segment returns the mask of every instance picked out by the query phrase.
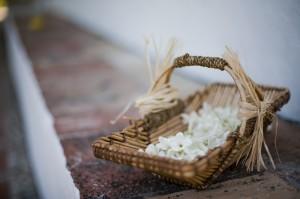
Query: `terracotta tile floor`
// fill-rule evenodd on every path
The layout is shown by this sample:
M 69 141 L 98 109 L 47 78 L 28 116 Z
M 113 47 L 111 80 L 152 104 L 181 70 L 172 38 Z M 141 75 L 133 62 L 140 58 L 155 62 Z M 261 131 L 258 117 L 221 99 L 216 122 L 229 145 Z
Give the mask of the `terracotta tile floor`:
M 148 197 L 171 198 L 200 198 L 221 197 L 226 194 L 230 198 L 248 197 L 250 193 L 258 193 L 257 198 L 268 196 L 267 192 L 272 191 L 276 194 L 284 193 L 286 198 L 295 198 L 300 196 L 298 191 L 300 183 L 299 167 L 300 159 L 300 150 L 298 142 L 300 138 L 300 125 L 279 119 L 278 147 L 281 155 L 282 163 L 278 164 L 278 171 L 274 172 L 270 171 L 264 174 L 246 174 L 243 170 L 229 171 L 219 179 L 219 183 L 215 184 L 213 189 L 202 192 L 196 192 L 189 189 L 159 180 L 151 174 L 140 170 L 102 160 L 98 160 L 93 157 L 90 144 L 97 137 L 109 134 L 113 130 L 121 129 L 127 124 L 123 121 L 112 127 L 109 122 L 123 106 L 137 94 L 146 88 L 138 83 L 134 78 L 129 78 L 106 61 L 101 53 L 104 47 L 101 38 L 87 32 L 57 17 L 45 15 L 45 27 L 40 31 L 31 31 L 27 29 L 27 18 L 17 20 L 20 32 L 25 45 L 33 62 L 35 72 L 47 104 L 55 119 L 55 126 L 66 154 L 68 167 L 79 190 L 82 198 L 141 198 Z M 267 186 L 274 186 L 274 188 L 259 189 L 260 183 L 266 181 Z M 249 175 L 253 175 L 253 179 L 261 179 L 251 181 L 251 178 L 241 178 Z M 272 144 L 273 139 L 270 133 L 267 140 Z M 244 183 L 248 189 L 243 186 L 236 186 Z M 276 187 L 275 183 L 280 184 L 281 188 Z

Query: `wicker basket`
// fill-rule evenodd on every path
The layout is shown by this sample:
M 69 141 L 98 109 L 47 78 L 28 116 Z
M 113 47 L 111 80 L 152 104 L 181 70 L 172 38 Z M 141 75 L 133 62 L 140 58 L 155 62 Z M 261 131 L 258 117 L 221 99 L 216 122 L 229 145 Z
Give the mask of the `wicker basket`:
M 206 156 L 198 158 L 192 161 L 175 160 L 173 159 L 149 155 L 142 152 L 138 152 L 138 149 L 145 149 L 148 144 L 157 142 L 159 136 L 166 136 L 173 135 L 180 131 L 184 131 L 187 127 L 182 121 L 180 114 L 201 108 L 202 104 L 206 102 L 213 106 L 223 106 L 228 105 L 235 106 L 239 106 L 241 102 L 253 103 L 253 99 L 250 96 L 249 91 L 241 78 L 246 78 L 255 91 L 255 95 L 262 101 L 267 98 L 269 103 L 265 106 L 262 128 L 265 129 L 272 121 L 273 113 L 280 109 L 289 99 L 289 93 L 288 89 L 263 86 L 258 86 L 246 75 L 237 75 L 227 61 L 221 58 L 213 57 L 191 56 L 187 54 L 175 59 L 173 66 L 163 74 L 165 81 L 169 82 L 170 76 L 175 68 L 196 65 L 223 70 L 227 71 L 233 78 L 236 84 L 215 83 L 204 88 L 184 100 L 178 99 L 177 105 L 166 110 L 146 115 L 143 119 L 139 119 L 131 122 L 129 126 L 121 131 L 113 133 L 109 136 L 99 138 L 93 144 L 94 155 L 98 158 L 114 161 L 116 163 L 129 165 L 150 171 L 171 182 L 190 186 L 200 189 L 207 187 L 216 177 L 232 164 L 237 162 L 241 158 L 243 149 L 248 146 L 257 124 L 258 117 L 252 117 L 242 120 L 242 124 L 236 131 L 231 133 L 226 142 L 221 146 L 209 151 Z

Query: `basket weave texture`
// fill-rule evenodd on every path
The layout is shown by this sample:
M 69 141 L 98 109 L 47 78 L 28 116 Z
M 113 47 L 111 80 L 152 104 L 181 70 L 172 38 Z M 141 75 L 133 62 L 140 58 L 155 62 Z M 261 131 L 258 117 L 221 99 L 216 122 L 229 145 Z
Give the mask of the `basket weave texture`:
M 248 82 L 250 82 L 256 96 L 262 101 L 268 98 L 268 102 L 264 108 L 264 115 L 261 129 L 265 129 L 271 123 L 275 113 L 289 100 L 290 95 L 288 89 L 256 85 L 249 77 L 248 81 L 246 74 L 237 75 L 229 64 L 224 59 L 215 57 L 191 56 L 187 54 L 176 59 L 170 69 L 165 71 L 160 79 L 161 81 L 168 82 L 174 69 L 188 66 L 197 65 L 226 71 L 231 75 L 236 84 L 214 83 L 196 92 L 184 100 L 178 99 L 176 106 L 161 111 L 148 114 L 141 119 L 131 121 L 130 125 L 119 132 L 115 132 L 108 136 L 99 138 L 92 145 L 94 154 L 97 158 L 109 160 L 121 164 L 129 165 L 149 171 L 168 181 L 201 189 L 205 188 L 223 172 L 227 168 L 238 161 L 242 156 L 246 156 L 242 152 L 249 144 L 252 136 L 256 128 L 258 117 L 249 117 L 242 120 L 242 124 L 236 131 L 231 133 L 224 144 L 211 150 L 204 156 L 199 157 L 191 161 L 178 160 L 162 157 L 149 155 L 138 151 L 138 149 L 145 149 L 149 143 L 157 143 L 160 136 L 166 137 L 177 134 L 177 132 L 186 130 L 187 125 L 182 122 L 181 113 L 187 113 L 201 109 L 204 102 L 208 103 L 213 107 L 229 105 L 235 107 L 240 107 L 240 104 L 244 102 L 253 104 L 250 91 L 241 79 L 245 76 Z

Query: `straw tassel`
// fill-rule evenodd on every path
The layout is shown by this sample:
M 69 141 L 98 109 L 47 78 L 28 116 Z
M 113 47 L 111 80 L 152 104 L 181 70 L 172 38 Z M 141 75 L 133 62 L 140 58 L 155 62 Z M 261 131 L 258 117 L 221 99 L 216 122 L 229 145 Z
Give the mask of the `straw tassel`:
M 147 94 L 143 96 L 138 98 L 135 102 L 135 107 L 138 108 L 141 115 L 144 116 L 150 113 L 154 113 L 162 111 L 177 105 L 179 96 L 178 90 L 170 85 L 167 80 L 168 72 L 171 72 L 173 63 L 174 51 L 176 44 L 176 39 L 171 39 L 169 43 L 165 57 L 161 61 L 160 59 L 158 50 L 156 45 L 154 41 L 153 41 L 156 52 L 156 62 L 154 68 L 149 61 L 147 63 L 148 68 L 151 79 L 151 83 L 150 88 L 147 93 Z M 150 60 L 149 59 L 149 55 L 146 50 L 146 60 Z M 146 41 L 147 46 L 149 41 Z
M 177 43 L 175 39 L 170 39 L 167 49 L 166 53 L 163 59 L 161 61 L 159 49 L 156 44 L 156 42 L 152 39 L 155 51 L 155 62 L 154 67 L 150 61 L 150 57 L 148 49 L 150 43 L 148 39 L 145 39 L 145 47 L 146 63 L 148 70 L 150 82 L 150 86 L 148 91 L 145 95 L 140 97 L 135 100 L 130 101 L 122 111 L 117 115 L 115 119 L 110 121 L 111 124 L 115 124 L 120 118 L 124 118 L 124 116 L 133 104 L 138 109 L 141 116 L 143 117 L 148 114 L 153 113 L 159 112 L 170 108 L 175 106 L 178 104 L 179 94 L 177 89 L 171 86 L 168 82 L 168 73 L 172 72 L 173 61 L 174 57 L 174 53 Z
M 268 109 L 270 103 L 269 99 L 263 99 L 263 95 L 257 88 L 254 83 L 245 73 L 242 68 L 237 54 L 227 48 L 223 56 L 228 63 L 231 69 L 229 69 L 236 80 L 236 83 L 241 85 L 244 89 L 246 91 L 245 96 L 248 98 L 250 98 L 252 103 L 249 103 L 244 100 L 240 103 L 240 114 L 241 118 L 245 121 L 252 118 L 256 118 L 255 126 L 252 134 L 248 142 L 245 147 L 243 147 L 238 158 L 237 162 L 239 162 L 241 158 L 245 156 L 244 163 L 248 171 L 252 171 L 256 167 L 256 171 L 260 171 L 261 167 L 267 168 L 263 159 L 262 154 L 262 147 L 264 146 L 271 163 L 274 169 L 276 168 L 271 154 L 267 145 L 264 138 L 263 127 L 264 123 L 264 119 L 267 114 L 273 115 Z
M 253 170 L 255 166 L 257 171 L 261 171 L 260 170 L 262 166 L 265 170 L 267 168 L 263 159 L 262 156 L 261 149 L 262 151 L 262 146 L 264 146 L 268 156 L 273 168 L 276 169 L 275 164 L 271 155 L 268 147 L 265 141 L 263 131 L 264 118 L 268 112 L 267 109 L 268 105 L 269 107 L 269 102 L 263 102 L 265 101 L 261 102 L 258 108 L 248 103 L 241 103 L 241 111 L 240 113 L 243 118 L 246 119 L 256 118 L 256 122 L 253 133 L 252 134 L 246 146 L 242 151 L 241 156 L 246 156 L 245 164 L 247 168 L 248 171 L 253 171 Z

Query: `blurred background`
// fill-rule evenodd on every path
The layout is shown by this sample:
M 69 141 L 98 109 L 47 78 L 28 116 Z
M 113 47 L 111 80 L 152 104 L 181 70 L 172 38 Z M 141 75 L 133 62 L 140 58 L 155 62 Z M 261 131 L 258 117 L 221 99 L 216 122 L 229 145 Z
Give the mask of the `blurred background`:
M 300 4 L 298 0 L 268 0 L 262 2 L 258 0 L 244 2 L 239 0 L 221 1 L 199 1 L 189 0 L 184 2 L 175 0 L 155 1 L 144 1 L 132 0 L 126 3 L 115 0 L 108 2 L 104 0 L 91 0 L 83 2 L 75 0 L 71 3 L 66 0 L 45 0 L 36 5 L 36 12 L 45 9 L 67 18 L 77 24 L 105 38 L 129 49 L 143 57 L 144 49 L 143 37 L 152 36 L 163 43 L 173 36 L 182 44 L 181 51 L 196 55 L 221 56 L 226 45 L 237 51 L 243 65 L 250 76 L 258 83 L 290 87 L 292 95 L 290 103 L 281 113 L 285 117 L 300 121 L 300 110 L 298 103 L 300 99 L 300 92 L 298 88 L 298 77 L 300 73 L 299 65 L 300 61 Z M 182 72 L 190 76 L 204 82 L 229 80 L 229 78 L 224 78 L 224 74 L 213 71 L 198 71 L 197 68 Z
M 132 65 L 143 65 L 145 43 L 144 38 L 154 38 L 159 46 L 163 46 L 170 38 L 176 38 L 180 43 L 176 56 L 187 52 L 194 55 L 215 56 L 222 56 L 226 45 L 239 53 L 241 63 L 251 78 L 258 83 L 289 88 L 291 92 L 290 102 L 284 107 L 280 113 L 281 118 L 298 123 L 300 119 L 300 79 L 300 0 L 254 0 L 250 1 L 232 0 L 225 1 L 209 0 L 163 0 L 142 1 L 134 0 L 125 1 L 115 0 L 88 0 L 84 1 L 76 0 L 71 1 L 65 0 L 0 0 L 0 25 L 1 37 L 0 56 L 1 71 L 0 84 L 1 88 L 0 109 L 0 131 L 1 136 L 0 149 L 0 164 L 1 168 L 0 183 L 0 198 L 38 198 L 37 189 L 42 189 L 40 185 L 36 188 L 31 169 L 31 163 L 37 156 L 28 154 L 35 153 L 31 147 L 27 147 L 24 143 L 32 141 L 22 133 L 26 127 L 22 126 L 21 112 L 23 103 L 19 102 L 20 80 L 17 75 L 18 68 L 11 68 L 11 59 L 16 60 L 11 54 L 21 46 L 13 46 L 16 38 L 12 31 L 14 26 L 28 30 L 19 33 L 32 59 L 39 59 L 38 65 L 46 68 L 50 61 L 57 63 L 61 61 L 71 65 L 98 55 L 107 61 L 107 57 L 112 55 L 106 50 L 96 52 L 96 47 L 90 51 L 84 51 L 85 47 L 79 50 L 87 56 L 80 56 L 74 55 L 70 62 L 65 61 L 64 51 L 57 51 L 53 54 L 43 54 L 38 52 L 40 48 L 36 47 L 34 32 L 42 32 L 47 37 L 39 38 L 38 44 L 43 45 L 51 50 L 57 39 L 68 34 L 73 35 L 72 28 L 65 28 L 64 21 L 55 27 L 62 30 L 52 35 L 53 29 L 48 29 L 48 23 L 56 24 L 60 20 L 70 22 L 75 26 L 94 35 L 115 48 L 121 49 L 139 62 L 123 64 L 123 54 L 118 57 L 110 58 L 111 65 L 118 64 L 120 70 L 142 80 L 147 78 L 147 74 L 141 76 L 139 68 Z M 190 79 L 202 85 L 217 81 L 231 81 L 230 77 L 222 72 L 193 67 L 176 72 L 182 79 Z M 133 89 L 132 94 L 119 105 L 118 110 L 125 105 L 125 102 L 140 94 Z M 81 46 L 94 46 L 92 41 L 80 38 Z M 39 77 L 43 78 L 43 74 L 39 70 L 35 70 Z M 58 112 L 54 109 L 49 111 L 55 115 Z M 76 48 L 76 46 L 68 45 L 68 49 Z M 19 66 L 23 63 L 21 55 Z M 33 46 L 32 50 L 26 46 Z

